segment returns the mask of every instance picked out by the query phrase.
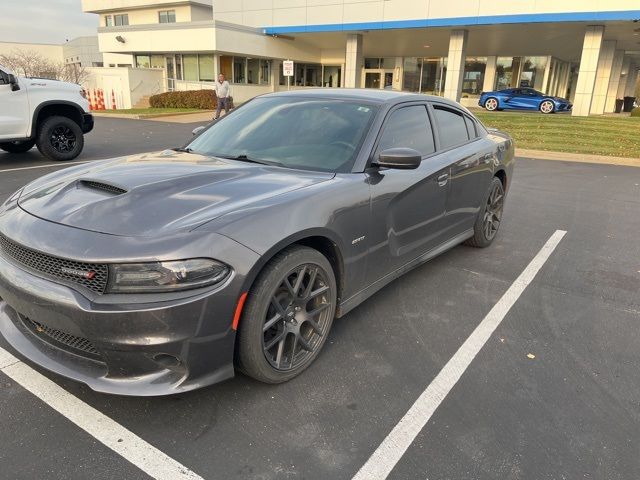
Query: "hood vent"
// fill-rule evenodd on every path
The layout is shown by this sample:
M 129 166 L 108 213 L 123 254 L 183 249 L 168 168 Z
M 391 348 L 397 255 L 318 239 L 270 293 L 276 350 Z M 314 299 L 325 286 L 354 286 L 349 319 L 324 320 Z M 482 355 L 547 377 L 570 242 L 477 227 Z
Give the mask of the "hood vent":
M 83 187 L 103 191 L 115 195 L 121 195 L 127 193 L 127 190 L 110 184 L 95 181 L 87 180 L 83 180 L 79 182 Z

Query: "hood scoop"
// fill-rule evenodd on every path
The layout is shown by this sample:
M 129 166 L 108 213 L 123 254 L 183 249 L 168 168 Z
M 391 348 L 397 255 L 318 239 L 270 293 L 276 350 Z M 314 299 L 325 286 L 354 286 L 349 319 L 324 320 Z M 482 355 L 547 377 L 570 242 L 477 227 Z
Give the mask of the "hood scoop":
M 127 193 L 127 190 L 112 184 L 90 180 L 80 180 L 79 185 L 84 188 L 95 190 L 99 190 L 114 195 L 121 195 Z

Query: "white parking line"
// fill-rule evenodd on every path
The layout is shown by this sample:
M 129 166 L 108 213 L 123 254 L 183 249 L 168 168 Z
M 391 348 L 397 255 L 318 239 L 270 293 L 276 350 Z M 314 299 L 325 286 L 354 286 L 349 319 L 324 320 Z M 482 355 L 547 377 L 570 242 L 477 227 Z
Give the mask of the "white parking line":
M 0 347 L 0 370 L 9 377 L 82 429 L 153 478 L 160 480 L 193 479 L 203 480 L 200 476 L 165 454 L 113 420 L 68 392 Z
M 28 167 L 21 167 L 9 169 L 0 170 L 0 173 L 27 170 L 44 168 L 61 167 L 80 164 L 89 163 L 89 161 L 77 161 L 75 162 L 60 162 L 58 163 L 41 165 Z
M 355 480 L 382 480 L 386 478 L 427 423 L 435 411 L 455 385 L 478 353 L 485 344 L 523 292 L 543 266 L 567 232 L 558 229 L 550 238 L 529 264 L 449 361 L 384 440 L 369 459 L 352 479 Z

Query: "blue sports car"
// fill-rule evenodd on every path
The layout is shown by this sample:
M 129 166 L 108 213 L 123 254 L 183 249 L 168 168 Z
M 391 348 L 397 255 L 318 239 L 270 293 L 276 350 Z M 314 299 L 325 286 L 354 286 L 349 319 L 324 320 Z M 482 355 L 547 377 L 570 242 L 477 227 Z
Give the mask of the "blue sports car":
M 482 92 L 479 101 L 479 105 L 489 111 L 508 109 L 527 110 L 537 110 L 545 114 L 566 111 L 570 111 L 573 105 L 569 100 L 558 97 L 550 96 L 531 88 L 511 88 L 497 91 L 487 92 Z

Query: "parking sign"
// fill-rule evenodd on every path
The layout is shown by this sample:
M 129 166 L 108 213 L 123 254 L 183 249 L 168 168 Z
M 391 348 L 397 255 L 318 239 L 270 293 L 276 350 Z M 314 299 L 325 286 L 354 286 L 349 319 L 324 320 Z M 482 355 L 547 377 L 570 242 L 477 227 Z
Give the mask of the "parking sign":
M 283 75 L 287 77 L 290 77 L 294 75 L 294 62 L 288 60 L 283 62 Z

